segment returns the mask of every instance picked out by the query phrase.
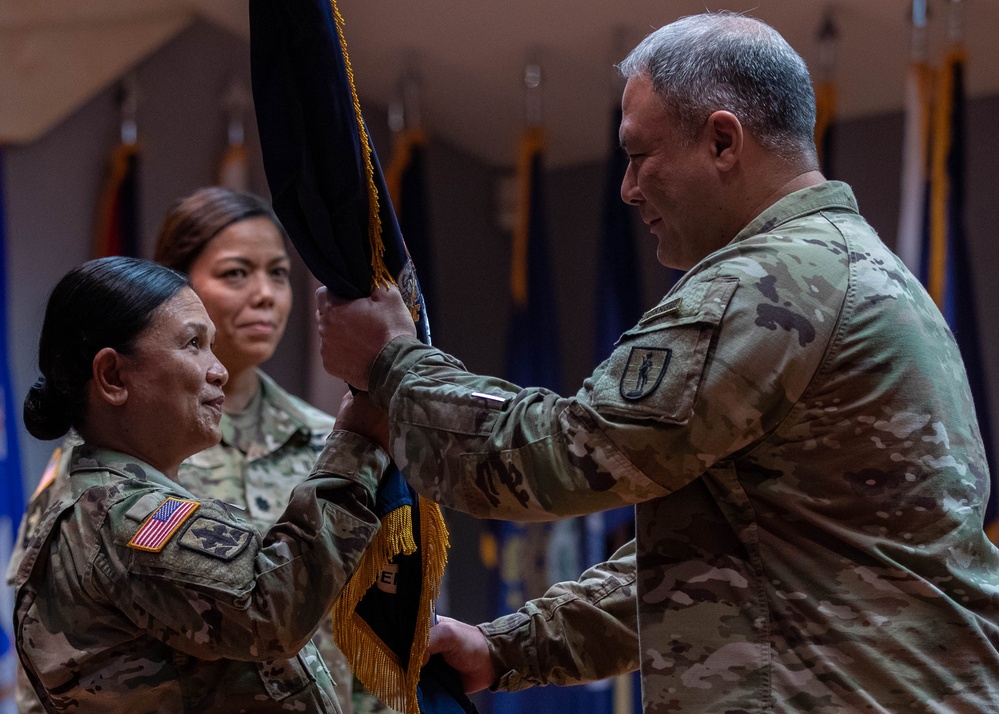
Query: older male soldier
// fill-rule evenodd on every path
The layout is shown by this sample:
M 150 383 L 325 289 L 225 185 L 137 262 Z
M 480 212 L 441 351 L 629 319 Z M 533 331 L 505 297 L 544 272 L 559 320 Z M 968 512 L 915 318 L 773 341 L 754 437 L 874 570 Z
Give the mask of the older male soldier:
M 411 483 L 429 498 L 475 515 L 516 520 L 552 519 L 635 503 L 637 520 L 634 551 L 590 574 L 574 589 L 562 585 L 566 608 L 547 603 L 489 627 L 447 626 L 434 643 L 466 676 L 466 687 L 591 678 L 634 667 L 639 659 L 645 712 L 999 712 L 999 554 L 981 532 L 989 476 L 964 369 L 956 344 L 930 298 L 860 216 L 850 188 L 820 175 L 813 143 L 814 97 L 805 63 L 771 27 L 742 15 L 712 14 L 684 18 L 649 35 L 619 66 L 627 79 L 620 136 L 630 161 L 621 192 L 657 237 L 659 262 L 688 273 L 622 340 L 572 398 L 469 373 L 454 359 L 413 339 L 410 319 L 396 291 L 377 291 L 369 298 L 320 309 L 326 368 L 369 393 L 389 415 L 393 455 Z M 638 643 L 626 634 L 637 615 Z

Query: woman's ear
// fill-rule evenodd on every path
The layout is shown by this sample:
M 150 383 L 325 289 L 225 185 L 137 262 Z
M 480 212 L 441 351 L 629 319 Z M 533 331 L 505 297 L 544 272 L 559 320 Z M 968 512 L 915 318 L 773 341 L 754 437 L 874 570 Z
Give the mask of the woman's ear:
M 126 368 L 125 361 L 122 355 L 112 348 L 107 347 L 100 350 L 95 356 L 93 362 L 93 378 L 96 395 L 109 404 L 115 406 L 121 406 L 127 401 L 128 391 L 122 378 L 122 370 Z

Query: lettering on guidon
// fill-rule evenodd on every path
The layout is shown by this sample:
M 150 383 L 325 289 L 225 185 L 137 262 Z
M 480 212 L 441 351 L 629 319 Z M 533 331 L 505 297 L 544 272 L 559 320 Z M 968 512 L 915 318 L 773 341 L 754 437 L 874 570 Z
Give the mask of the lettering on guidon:
M 392 563 L 388 563 L 379 574 L 376 583 L 378 589 L 389 594 L 396 594 L 397 590 L 397 581 L 399 568 L 398 564 Z
M 672 350 L 667 348 L 636 346 L 631 349 L 619 386 L 619 390 L 622 397 L 628 400 L 639 400 L 646 397 L 658 388 L 666 371 L 670 361 Z

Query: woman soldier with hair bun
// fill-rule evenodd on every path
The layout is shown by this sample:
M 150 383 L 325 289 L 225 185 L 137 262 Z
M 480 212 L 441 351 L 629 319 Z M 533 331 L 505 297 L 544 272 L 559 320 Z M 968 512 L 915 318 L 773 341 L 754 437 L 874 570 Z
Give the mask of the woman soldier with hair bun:
M 14 579 L 16 646 L 27 676 L 46 710 L 54 712 L 339 712 L 332 679 L 310 640 L 379 525 L 372 508 L 378 479 L 387 464 L 385 420 L 363 397 L 344 397 L 338 423 L 310 476 L 291 492 L 287 507 L 270 530 L 261 532 L 221 501 L 199 497 L 177 482 L 181 461 L 218 443 L 228 372 L 211 351 L 216 331 L 205 308 L 182 274 L 144 260 L 114 257 L 89 262 L 67 274 L 55 288 L 48 303 L 39 346 L 39 378 L 24 403 L 24 421 L 31 435 L 44 439 L 58 438 L 73 427 L 84 442 L 72 450 L 69 469 L 26 542 Z

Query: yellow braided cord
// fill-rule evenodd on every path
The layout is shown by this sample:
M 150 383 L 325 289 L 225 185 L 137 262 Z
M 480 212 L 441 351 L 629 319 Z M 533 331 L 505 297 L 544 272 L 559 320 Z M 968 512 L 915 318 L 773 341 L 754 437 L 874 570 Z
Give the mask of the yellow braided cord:
M 368 192 L 368 231 L 371 250 L 372 290 L 378 287 L 387 287 L 395 282 L 384 263 L 384 244 L 382 240 L 378 193 L 374 180 L 374 169 L 371 157 L 371 146 L 362 117 L 360 105 L 355 85 L 353 71 L 349 59 L 343 30 L 344 20 L 337 7 L 336 0 L 330 0 L 338 35 L 342 50 L 362 148 Z

